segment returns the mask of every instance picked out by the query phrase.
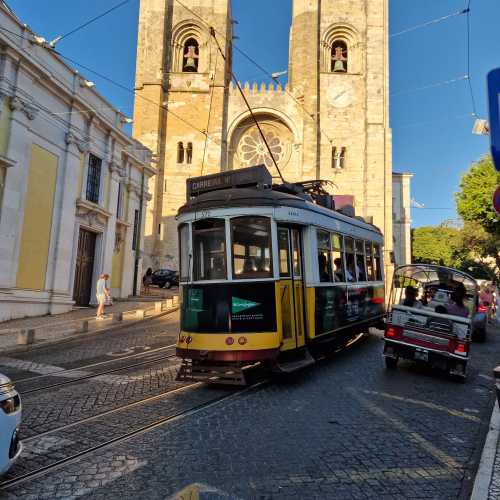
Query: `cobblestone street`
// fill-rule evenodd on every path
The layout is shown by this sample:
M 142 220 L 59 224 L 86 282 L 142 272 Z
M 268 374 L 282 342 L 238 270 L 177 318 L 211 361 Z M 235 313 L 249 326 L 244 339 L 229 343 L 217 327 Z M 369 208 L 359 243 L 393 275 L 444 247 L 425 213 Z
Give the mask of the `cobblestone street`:
M 276 381 L 243 391 L 174 382 L 177 361 L 171 348 L 178 328 L 178 312 L 143 325 L 1 359 L 0 369 L 17 381 L 24 403 L 23 435 L 25 439 L 23 456 L 5 479 L 13 481 L 42 467 L 61 464 L 39 476 L 3 489 L 6 498 L 167 498 L 195 483 L 219 498 L 468 498 L 490 415 L 493 398 L 491 371 L 496 363 L 500 340 L 492 329 L 486 344 L 474 344 L 468 381 L 461 385 L 436 372 L 403 362 L 396 372 L 386 372 L 381 355 L 382 342 L 376 333 L 290 379 Z M 120 439 L 133 430 L 137 434 Z M 71 457 L 83 452 L 79 461 Z M 106 445 L 89 453 L 90 448 Z

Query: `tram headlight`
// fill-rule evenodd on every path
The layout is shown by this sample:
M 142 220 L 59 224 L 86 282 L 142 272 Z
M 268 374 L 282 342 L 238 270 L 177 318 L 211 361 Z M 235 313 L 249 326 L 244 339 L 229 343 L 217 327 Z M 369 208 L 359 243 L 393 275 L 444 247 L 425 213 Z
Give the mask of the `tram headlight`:
M 230 337 L 227 337 L 225 340 L 226 345 L 230 346 L 234 344 L 234 338 Z
M 247 341 L 246 337 L 241 337 L 238 339 L 238 343 L 243 346 L 244 345 L 248 342 Z

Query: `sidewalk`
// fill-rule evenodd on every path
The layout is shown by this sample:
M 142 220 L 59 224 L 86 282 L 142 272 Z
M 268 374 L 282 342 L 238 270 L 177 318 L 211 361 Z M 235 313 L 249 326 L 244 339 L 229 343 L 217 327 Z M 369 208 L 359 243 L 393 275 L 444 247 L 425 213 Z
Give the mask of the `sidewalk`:
M 164 314 L 172 307 L 171 300 L 167 306 L 167 299 L 171 299 L 178 295 L 178 288 L 167 290 L 152 288 L 149 295 L 136 297 L 116 302 L 105 309 L 106 321 L 95 321 L 95 307 L 76 308 L 72 311 L 58 315 L 49 315 L 11 320 L 0 323 L 0 352 L 8 352 L 51 341 L 55 341 L 81 334 L 98 332 L 131 324 Z M 18 336 L 21 331 L 26 332 L 34 330 L 34 340 L 23 346 L 19 346 Z M 162 302 L 162 306 L 158 308 L 157 302 Z
M 478 470 L 476 474 L 471 500 L 500 500 L 500 413 L 499 404 L 495 394 L 495 399 L 488 432 L 482 453 Z M 496 323 L 489 331 L 489 335 L 500 335 L 500 324 Z

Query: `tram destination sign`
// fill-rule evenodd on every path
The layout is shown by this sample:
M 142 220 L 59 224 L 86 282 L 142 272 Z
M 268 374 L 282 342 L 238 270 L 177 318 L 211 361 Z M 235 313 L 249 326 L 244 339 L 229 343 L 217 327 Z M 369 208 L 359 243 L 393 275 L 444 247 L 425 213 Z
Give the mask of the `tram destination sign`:
M 201 194 L 214 191 L 239 187 L 256 187 L 261 188 L 272 185 L 272 177 L 270 173 L 264 165 L 245 168 L 199 177 L 192 178 L 187 180 L 187 201 Z

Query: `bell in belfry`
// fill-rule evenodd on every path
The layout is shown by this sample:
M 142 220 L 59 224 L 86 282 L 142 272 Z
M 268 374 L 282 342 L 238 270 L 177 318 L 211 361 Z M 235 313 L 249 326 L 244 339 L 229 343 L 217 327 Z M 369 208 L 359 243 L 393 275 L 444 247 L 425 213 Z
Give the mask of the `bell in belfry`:
M 334 54 L 332 58 L 333 64 L 333 72 L 346 72 L 347 70 L 346 65 L 347 61 L 347 57 L 345 57 L 343 48 L 340 46 L 336 46 L 334 49 Z
M 198 63 L 199 55 L 196 54 L 196 46 L 188 46 L 187 51 L 184 56 L 185 61 L 183 71 L 190 72 L 197 72 L 198 68 Z

